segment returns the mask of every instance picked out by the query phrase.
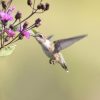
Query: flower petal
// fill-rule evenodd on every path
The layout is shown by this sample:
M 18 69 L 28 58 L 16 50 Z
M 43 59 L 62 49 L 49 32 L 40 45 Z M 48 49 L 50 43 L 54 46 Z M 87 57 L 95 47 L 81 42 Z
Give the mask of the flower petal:
M 30 37 L 30 32 L 26 31 L 23 31 L 22 33 L 28 40 Z

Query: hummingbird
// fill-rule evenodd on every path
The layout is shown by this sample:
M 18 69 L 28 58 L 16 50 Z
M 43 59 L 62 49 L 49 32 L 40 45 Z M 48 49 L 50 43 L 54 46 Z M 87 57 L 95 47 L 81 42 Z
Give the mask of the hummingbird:
M 72 37 L 63 39 L 60 39 L 52 42 L 51 39 L 53 36 L 53 35 L 48 36 L 48 37 L 43 35 L 43 34 L 38 32 L 33 36 L 36 40 L 41 46 L 44 52 L 49 58 L 49 63 L 52 64 L 59 63 L 63 69 L 64 69 L 68 72 L 69 72 L 67 66 L 65 59 L 64 60 L 62 53 L 61 55 L 61 51 L 70 46 L 76 42 L 82 39 L 87 36 L 86 34 Z

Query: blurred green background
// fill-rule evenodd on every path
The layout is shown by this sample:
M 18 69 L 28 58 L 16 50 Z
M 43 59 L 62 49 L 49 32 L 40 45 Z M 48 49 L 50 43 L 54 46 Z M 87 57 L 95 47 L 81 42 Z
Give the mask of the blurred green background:
M 53 40 L 82 34 L 88 34 L 88 37 L 80 41 L 69 48 L 63 51 L 62 52 L 69 66 L 69 74 L 65 71 L 58 65 L 53 66 L 48 63 L 48 59 L 43 53 L 41 49 L 41 48 L 36 41 L 32 38 L 30 40 L 24 39 L 24 41 L 21 41 L 17 43 L 17 45 L 16 49 L 13 54 L 7 57 L 1 57 L 0 60 L 0 100 L 100 100 L 100 0 L 44 0 L 44 2 L 49 2 L 50 4 L 50 10 L 45 13 L 41 15 L 36 15 L 30 19 L 30 23 L 34 22 L 35 18 L 36 18 L 40 17 L 42 20 L 42 24 L 38 30 L 46 35 L 53 34 L 54 36 Z M 16 9 L 23 12 L 23 17 L 27 16 L 30 12 L 31 10 L 30 8 L 26 6 L 26 0 L 14 0 L 13 4 L 12 5 L 16 4 Z

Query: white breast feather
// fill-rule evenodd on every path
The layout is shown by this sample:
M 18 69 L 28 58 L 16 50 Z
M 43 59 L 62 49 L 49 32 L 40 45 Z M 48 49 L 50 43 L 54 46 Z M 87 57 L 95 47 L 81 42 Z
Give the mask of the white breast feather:
M 51 53 L 49 49 L 52 48 L 51 45 L 50 41 L 48 40 L 46 40 L 44 44 L 43 49 L 44 53 L 49 57 L 53 56 L 52 55 L 52 51 Z

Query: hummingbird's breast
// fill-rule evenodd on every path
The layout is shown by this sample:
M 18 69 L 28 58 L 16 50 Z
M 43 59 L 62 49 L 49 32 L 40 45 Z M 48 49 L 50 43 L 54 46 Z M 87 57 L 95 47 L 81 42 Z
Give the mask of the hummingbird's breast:
M 46 40 L 42 47 L 44 52 L 48 57 L 52 57 L 53 55 L 53 48 L 52 43 L 48 40 Z

